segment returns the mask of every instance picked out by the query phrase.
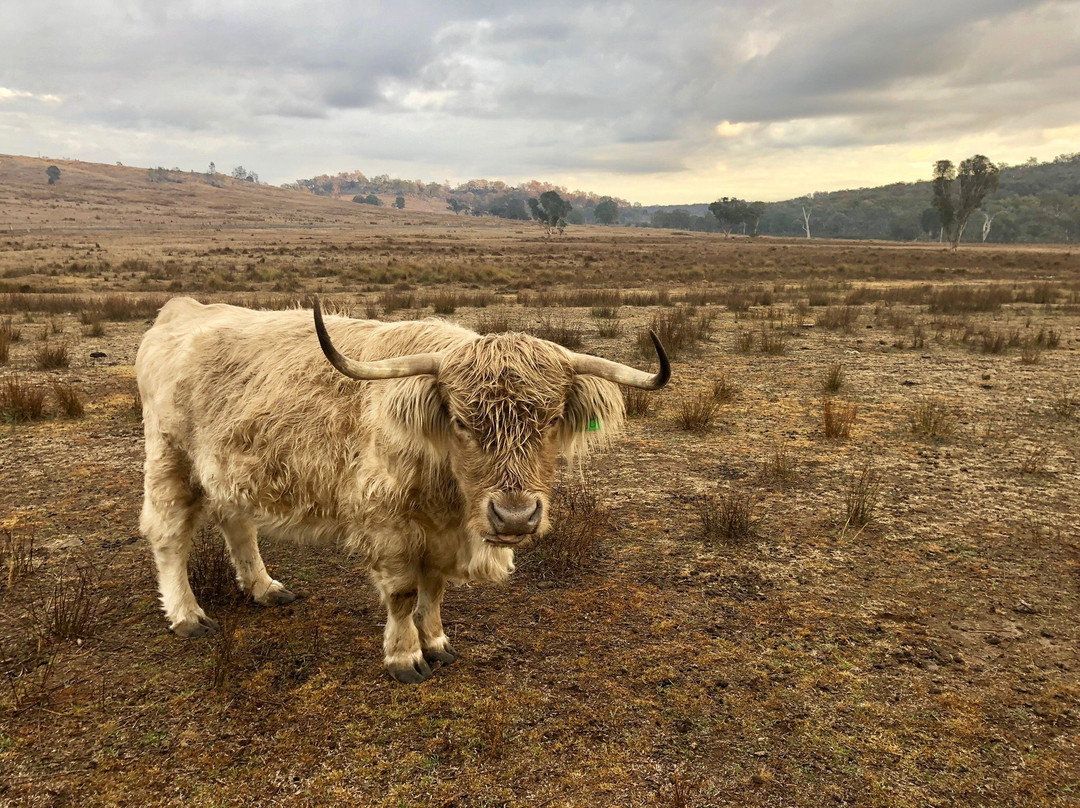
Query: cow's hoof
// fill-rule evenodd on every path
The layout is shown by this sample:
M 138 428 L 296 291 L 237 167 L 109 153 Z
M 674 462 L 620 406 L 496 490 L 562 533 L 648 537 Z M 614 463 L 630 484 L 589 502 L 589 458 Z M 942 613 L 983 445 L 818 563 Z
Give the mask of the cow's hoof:
M 387 665 L 387 671 L 390 676 L 399 682 L 407 684 L 418 684 L 430 678 L 432 674 L 432 669 L 425 660 L 422 658 L 416 662 L 408 665 Z
M 220 625 L 215 621 L 204 615 L 193 616 L 181 621 L 171 627 L 171 629 L 178 637 L 185 638 L 194 638 L 208 636 L 215 634 L 220 630 Z
M 259 604 L 265 606 L 280 606 L 289 604 L 296 600 L 296 595 L 283 587 L 280 583 L 275 582 L 263 595 L 254 600 Z
M 456 661 L 459 655 L 448 642 L 440 649 L 432 648 L 423 650 L 423 656 L 429 663 L 433 663 L 437 662 L 443 665 L 451 665 Z

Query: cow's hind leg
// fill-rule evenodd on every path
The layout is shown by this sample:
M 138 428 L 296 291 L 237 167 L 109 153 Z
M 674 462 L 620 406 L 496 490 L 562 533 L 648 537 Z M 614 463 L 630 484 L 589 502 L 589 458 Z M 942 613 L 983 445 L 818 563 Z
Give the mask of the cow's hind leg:
M 425 567 L 421 574 L 419 582 L 417 604 L 414 615 L 424 658 L 432 663 L 437 662 L 447 665 L 452 664 L 458 656 L 445 634 L 441 618 L 441 606 L 445 589 L 445 576 L 434 570 Z
M 432 671 L 422 652 L 417 626 L 413 619 L 418 597 L 416 572 L 412 569 L 390 570 L 382 567 L 373 570 L 373 578 L 387 611 L 387 620 L 384 635 L 384 660 L 388 673 L 396 680 L 409 684 L 423 682 L 431 676 Z
M 256 526 L 251 520 L 240 516 L 220 519 L 219 526 L 225 538 L 240 588 L 245 592 L 250 594 L 257 603 L 268 606 L 285 605 L 295 600 L 295 595 L 289 591 L 280 583 L 269 576 L 258 547 Z
M 190 475 L 186 462 L 160 443 L 148 440 L 145 473 L 145 497 L 140 519 L 140 528 L 151 545 L 157 569 L 161 602 L 171 630 L 181 637 L 194 637 L 215 633 L 219 625 L 207 616 L 197 602 L 188 580 L 188 560 L 201 508 L 201 495 L 190 485 Z

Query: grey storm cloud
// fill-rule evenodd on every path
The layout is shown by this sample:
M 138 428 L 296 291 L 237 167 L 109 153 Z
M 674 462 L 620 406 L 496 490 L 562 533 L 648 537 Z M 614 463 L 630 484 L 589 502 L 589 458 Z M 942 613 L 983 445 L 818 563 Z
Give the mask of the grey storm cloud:
M 1077 2 L 1026 2 L 1022 0 L 940 0 L 936 2 L 610 2 L 588 3 L 459 2 L 253 1 L 66 0 L 38 3 L 0 0 L 0 108 L 0 134 L 52 122 L 70 132 L 94 125 L 151 137 L 209 134 L 244 142 L 281 161 L 282 173 L 302 164 L 286 156 L 317 141 L 329 157 L 398 154 L 405 163 L 421 152 L 431 162 L 492 175 L 537 172 L 671 173 L 688 169 L 689 161 L 754 149 L 833 148 L 918 140 L 962 127 L 999 127 L 1044 120 L 1062 126 L 1079 124 L 1080 12 Z M 740 137 L 717 137 L 716 126 L 730 124 Z

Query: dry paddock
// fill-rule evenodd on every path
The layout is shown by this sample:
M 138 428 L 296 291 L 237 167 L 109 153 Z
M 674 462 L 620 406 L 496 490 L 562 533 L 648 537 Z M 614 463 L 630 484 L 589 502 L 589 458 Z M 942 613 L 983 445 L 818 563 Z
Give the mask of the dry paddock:
M 0 439 L 0 805 L 743 806 L 1070 806 L 1080 803 L 1080 534 L 1080 259 L 1066 248 L 970 250 L 951 256 L 932 246 L 809 244 L 581 228 L 554 242 L 515 229 L 455 225 L 362 232 L 40 234 L 7 238 L 0 253 L 0 326 L 7 326 Z M 360 317 L 444 316 L 479 329 L 527 328 L 605 356 L 646 366 L 637 337 L 650 322 L 678 347 L 672 385 L 645 404 L 610 450 L 591 461 L 584 483 L 568 476 L 560 501 L 584 503 L 552 543 L 522 551 L 519 571 L 505 587 L 454 587 L 444 606 L 448 632 L 462 659 L 419 687 L 396 686 L 381 669 L 381 614 L 360 563 L 337 550 L 263 541 L 270 572 L 304 597 L 285 609 L 269 610 L 238 600 L 220 581 L 220 546 L 212 535 L 200 546 L 200 581 L 225 629 L 216 639 L 181 641 L 169 635 L 155 601 L 152 563 L 137 530 L 142 452 L 132 366 L 138 342 L 160 300 L 177 293 L 269 306 L 292 305 L 313 290 Z M 43 396 L 40 416 L 26 420 L 14 408 L 13 387 Z M 82 416 L 65 413 L 64 391 L 84 405 Z

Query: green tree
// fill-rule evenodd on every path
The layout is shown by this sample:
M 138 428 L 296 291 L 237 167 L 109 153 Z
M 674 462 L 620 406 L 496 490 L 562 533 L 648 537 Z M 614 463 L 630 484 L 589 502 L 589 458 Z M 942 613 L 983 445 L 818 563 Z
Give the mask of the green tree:
M 599 224 L 608 225 L 612 225 L 617 223 L 619 219 L 619 208 L 617 203 L 609 197 L 605 197 L 595 206 L 594 213 L 594 217 Z
M 976 155 L 961 162 L 958 171 L 948 159 L 935 162 L 933 184 L 933 204 L 940 214 L 944 231 L 950 235 L 950 250 L 955 253 L 971 214 L 980 209 L 986 197 L 998 189 L 1000 178 L 1000 169 L 983 155 Z
M 50 165 L 46 170 L 49 185 L 53 185 L 60 179 L 61 171 L 56 165 Z
M 561 234 L 565 228 L 567 216 L 574 207 L 565 200 L 556 191 L 552 190 L 541 194 L 539 199 L 530 198 L 528 202 L 530 211 L 534 219 L 541 223 L 548 235 L 557 229 Z
M 395 199 L 394 204 L 396 208 L 401 209 L 405 209 L 405 199 L 403 195 L 398 195 Z
M 722 197 L 709 205 L 709 209 L 719 223 L 722 231 L 726 237 L 730 237 L 731 232 L 740 225 L 747 223 L 749 216 L 749 207 L 745 201 L 736 198 Z M 760 215 L 756 218 L 760 220 Z

